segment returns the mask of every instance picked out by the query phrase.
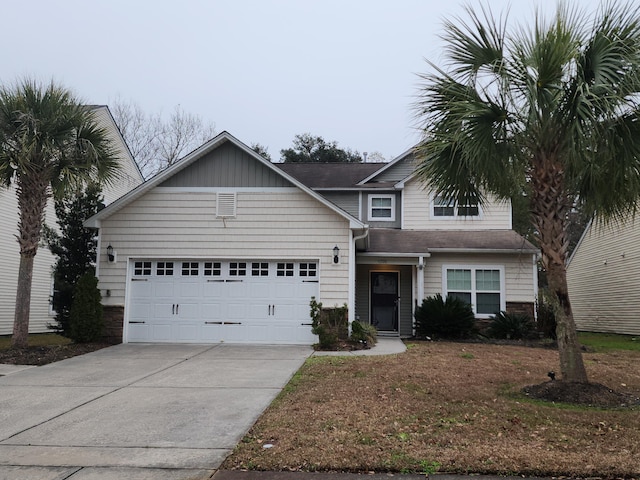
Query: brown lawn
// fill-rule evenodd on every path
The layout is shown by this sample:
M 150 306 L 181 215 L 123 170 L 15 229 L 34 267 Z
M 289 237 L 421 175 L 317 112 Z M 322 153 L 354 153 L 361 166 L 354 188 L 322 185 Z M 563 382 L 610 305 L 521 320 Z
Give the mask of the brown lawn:
M 539 476 L 640 477 L 640 407 L 603 409 L 552 404 L 531 400 L 520 393 L 521 387 L 548 381 L 547 372 L 558 369 L 557 351 L 538 348 L 478 344 L 413 342 L 405 354 L 379 357 L 313 357 L 303 367 L 274 404 L 270 407 L 223 465 L 227 469 L 381 472 L 440 472 L 535 475 Z M 590 381 L 602 383 L 622 393 L 640 394 L 640 351 L 617 351 L 609 353 L 584 353 Z

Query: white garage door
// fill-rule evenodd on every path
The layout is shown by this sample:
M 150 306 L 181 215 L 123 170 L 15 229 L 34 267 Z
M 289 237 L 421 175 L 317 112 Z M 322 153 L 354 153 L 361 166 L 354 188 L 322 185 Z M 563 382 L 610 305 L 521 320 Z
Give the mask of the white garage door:
M 127 327 L 127 342 L 236 343 L 309 344 L 317 342 L 317 337 L 311 333 L 309 303 L 312 296 L 319 297 L 318 261 L 228 260 L 136 260 L 131 263 L 132 274 L 129 285 L 129 306 Z

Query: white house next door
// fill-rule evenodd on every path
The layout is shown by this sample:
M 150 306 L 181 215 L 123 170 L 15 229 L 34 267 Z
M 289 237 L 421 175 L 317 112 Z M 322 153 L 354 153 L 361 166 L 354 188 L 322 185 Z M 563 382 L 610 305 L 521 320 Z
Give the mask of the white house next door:
M 312 334 L 309 315 L 309 303 L 312 296 L 319 297 L 319 274 L 317 261 L 282 260 L 284 261 L 235 259 L 231 260 L 132 260 L 128 297 L 129 308 L 126 313 L 125 342 L 200 343 L 220 343 L 313 344 L 318 338 Z

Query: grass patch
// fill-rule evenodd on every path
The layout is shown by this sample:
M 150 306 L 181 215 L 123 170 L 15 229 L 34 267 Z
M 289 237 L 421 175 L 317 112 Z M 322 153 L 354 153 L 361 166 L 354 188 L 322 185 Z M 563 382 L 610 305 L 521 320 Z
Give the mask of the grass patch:
M 67 345 L 73 342 L 70 339 L 53 333 L 43 333 L 39 334 L 29 334 L 28 341 L 29 346 L 50 346 Z M 11 335 L 0 336 L 0 350 L 3 350 L 11 348 Z
M 616 350 L 621 350 L 640 351 L 640 336 L 587 332 L 578 332 L 578 338 L 579 342 L 584 345 L 597 352 L 606 352 Z
M 364 357 L 309 359 L 300 371 L 297 383 L 264 413 L 247 437 L 221 467 L 231 469 L 375 472 L 471 473 L 505 475 L 629 478 L 640 476 L 640 431 L 637 427 L 639 407 L 607 410 L 563 405 L 529 400 L 519 393 L 523 386 L 548 382 L 548 370 L 559 371 L 557 351 L 523 346 L 434 342 L 412 342 L 413 347 L 401 355 Z M 615 352 L 584 353 L 590 379 L 621 392 L 640 394 L 640 352 L 630 351 L 623 354 Z M 274 448 L 261 448 L 267 440 Z M 473 361 L 463 357 L 465 353 L 473 355 Z

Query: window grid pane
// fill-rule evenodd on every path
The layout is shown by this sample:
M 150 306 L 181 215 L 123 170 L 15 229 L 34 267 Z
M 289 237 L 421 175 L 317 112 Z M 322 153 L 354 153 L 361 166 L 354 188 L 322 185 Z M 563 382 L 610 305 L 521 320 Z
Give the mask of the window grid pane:
M 477 303 L 476 308 L 478 314 L 495 314 L 499 313 L 500 309 L 500 293 L 477 293 L 476 296 Z
M 316 277 L 317 271 L 317 267 L 316 263 L 300 263 L 299 271 L 301 277 Z
M 199 263 L 197 262 L 182 262 L 182 276 L 197 276 L 199 273 Z
M 476 270 L 476 289 L 479 291 L 500 291 L 500 272 L 497 270 Z
M 232 276 L 246 276 L 246 262 L 231 262 L 229 268 L 229 275 Z
M 140 261 L 134 263 L 134 275 L 137 276 L 150 276 L 151 274 L 151 262 L 138 262 Z
M 294 264 L 292 263 L 278 263 L 277 266 L 277 273 L 276 271 L 277 276 L 282 277 L 280 276 L 285 276 L 289 277 L 294 275 Z
M 207 276 L 220 276 L 221 274 L 221 263 L 219 262 L 205 262 L 204 265 L 204 275 Z
M 269 264 L 265 262 L 252 262 L 252 270 L 251 272 L 252 276 L 268 276 L 268 268 Z
M 459 291 L 464 290 L 471 291 L 472 287 L 471 282 L 471 270 L 459 269 L 447 269 L 447 292 L 452 290 Z
M 173 262 L 158 262 L 156 268 L 156 275 L 161 276 L 172 276 L 173 274 Z

